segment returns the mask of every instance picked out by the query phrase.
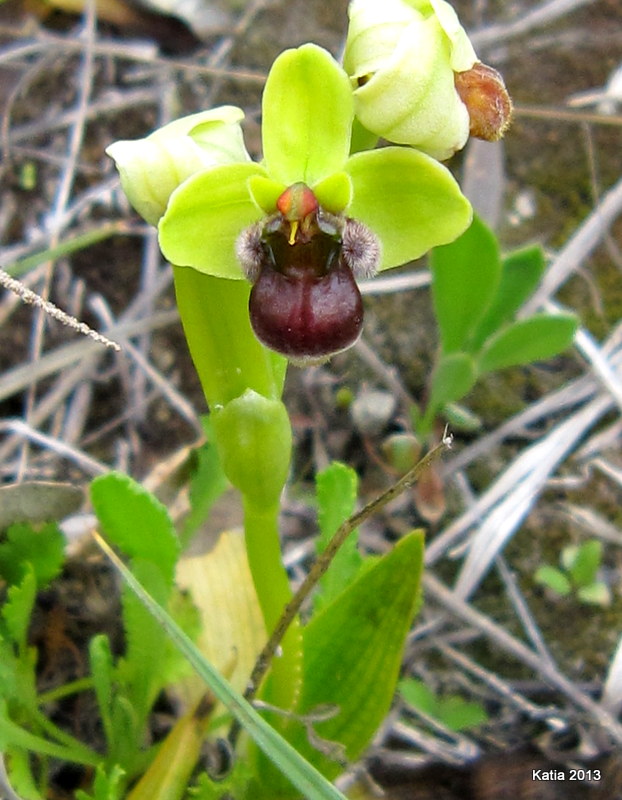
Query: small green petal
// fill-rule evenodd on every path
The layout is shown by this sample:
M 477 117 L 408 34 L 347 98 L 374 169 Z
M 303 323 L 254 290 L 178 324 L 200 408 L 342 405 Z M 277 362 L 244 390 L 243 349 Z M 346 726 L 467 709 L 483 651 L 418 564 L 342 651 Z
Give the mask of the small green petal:
M 266 167 L 270 177 L 287 185 L 302 181 L 311 186 L 329 175 L 342 169 L 349 152 L 351 126 L 353 117 L 353 104 L 351 87 L 347 76 L 328 52 L 315 45 L 308 44 L 296 49 L 287 50 L 278 57 L 271 68 L 263 95 L 263 151 Z
M 425 154 L 405 148 L 388 147 L 352 155 L 345 167 L 352 180 L 354 192 L 348 215 L 366 224 L 382 240 L 383 254 L 380 269 L 387 269 L 417 258 L 433 247 L 451 242 L 470 225 L 473 210 L 452 175 L 444 166 Z
M 453 7 L 445 0 L 429 0 L 432 6 L 441 26 L 451 43 L 451 67 L 456 72 L 465 71 L 472 68 L 478 59 L 474 49 Z
M 225 125 L 232 126 L 244 120 L 244 112 L 238 107 L 225 105 L 199 112 L 176 119 L 153 132 L 148 138 L 154 140 L 159 141 L 190 135 L 195 130 L 206 124 Z
M 219 277 L 239 279 L 243 277 L 235 253 L 235 242 L 242 230 L 260 218 L 262 214 L 251 198 L 247 185 L 248 178 L 253 175 L 265 175 L 263 168 L 253 162 L 219 167 L 199 173 L 186 181 L 172 194 L 167 210 L 159 225 L 159 239 L 162 252 L 169 261 L 178 266 L 191 266 L 201 272 Z
M 345 172 L 338 172 L 324 179 L 312 187 L 314 193 L 321 207 L 334 214 L 339 214 L 345 210 L 350 204 L 352 197 L 352 183 L 349 175 Z
M 287 187 L 282 183 L 273 180 L 263 175 L 252 175 L 248 181 L 248 189 L 253 200 L 258 207 L 267 214 L 271 214 L 275 213 L 277 200 Z

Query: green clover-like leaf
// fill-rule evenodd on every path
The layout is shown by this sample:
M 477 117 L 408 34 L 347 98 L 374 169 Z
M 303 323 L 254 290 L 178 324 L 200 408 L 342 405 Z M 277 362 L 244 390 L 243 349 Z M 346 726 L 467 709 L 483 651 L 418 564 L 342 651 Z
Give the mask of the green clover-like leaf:
M 382 240 L 383 252 L 380 269 L 387 269 L 417 258 L 435 246 L 451 242 L 467 228 L 472 219 L 472 209 L 450 172 L 433 158 L 414 150 L 396 147 L 388 147 L 377 150 L 357 153 L 347 161 L 345 168 L 352 180 L 353 198 L 347 214 L 365 224 Z
M 263 93 L 263 150 L 266 168 L 271 178 L 287 185 L 302 181 L 311 186 L 332 174 L 341 170 L 349 152 L 351 128 L 353 116 L 353 99 L 349 81 L 345 73 L 328 52 L 313 44 L 307 44 L 297 49 L 287 50 L 278 57 L 272 67 Z

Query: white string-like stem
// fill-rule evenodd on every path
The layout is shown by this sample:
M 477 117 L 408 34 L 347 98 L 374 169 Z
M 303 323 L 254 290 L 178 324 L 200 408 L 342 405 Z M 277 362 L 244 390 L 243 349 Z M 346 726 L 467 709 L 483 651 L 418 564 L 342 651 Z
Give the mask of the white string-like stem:
M 22 301 L 41 309 L 50 316 L 63 324 L 101 344 L 116 351 L 121 351 L 120 345 L 98 332 L 89 327 L 86 323 L 80 321 L 63 311 L 51 302 L 44 299 L 17 280 L 13 278 L 4 270 L 0 268 L 0 285 L 16 294 Z

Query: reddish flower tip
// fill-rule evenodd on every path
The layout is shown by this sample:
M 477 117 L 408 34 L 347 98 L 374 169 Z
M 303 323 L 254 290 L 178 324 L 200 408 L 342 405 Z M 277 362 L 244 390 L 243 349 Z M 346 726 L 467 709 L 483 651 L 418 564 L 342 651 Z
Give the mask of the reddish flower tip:
M 288 222 L 300 221 L 312 214 L 318 211 L 319 207 L 318 201 L 313 192 L 304 182 L 298 182 L 288 187 L 279 197 L 276 204 L 279 212 Z

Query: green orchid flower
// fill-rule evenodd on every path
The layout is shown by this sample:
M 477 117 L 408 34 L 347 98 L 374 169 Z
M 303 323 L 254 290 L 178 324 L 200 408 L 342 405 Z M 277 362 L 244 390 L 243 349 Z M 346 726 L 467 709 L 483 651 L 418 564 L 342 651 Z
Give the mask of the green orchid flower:
M 449 171 L 425 154 L 405 148 L 390 147 L 349 155 L 354 103 L 349 78 L 327 51 L 308 43 L 280 55 L 273 64 L 264 90 L 262 132 L 263 162 L 229 164 L 197 172 L 172 192 L 166 212 L 159 223 L 160 248 L 173 264 L 191 266 L 204 273 L 229 278 L 245 278 L 236 254 L 235 242 L 242 230 L 277 211 L 277 200 L 287 188 L 300 182 L 311 188 L 321 208 L 335 215 L 345 214 L 367 226 L 381 241 L 382 253 L 378 266 L 381 271 L 417 258 L 435 246 L 453 241 L 470 223 L 472 209 Z
M 471 208 L 448 169 L 420 151 L 394 146 L 350 155 L 354 104 L 349 78 L 328 52 L 312 44 L 283 52 L 273 64 L 264 90 L 262 130 L 263 162 L 250 161 L 239 136 L 240 109 L 215 109 L 207 119 L 198 114 L 167 126 L 139 143 L 118 143 L 107 150 L 116 159 L 124 188 L 135 208 L 150 222 L 158 221 L 161 251 L 177 268 L 190 267 L 205 275 L 229 279 L 248 279 L 253 285 L 250 295 L 250 320 L 257 338 L 268 347 L 301 364 L 320 360 L 351 345 L 362 331 L 362 304 L 355 280 L 417 258 L 433 247 L 453 241 L 471 222 Z M 232 144 L 223 149 L 223 140 L 233 131 Z
M 467 35 L 450 3 L 441 0 L 352 0 L 348 10 L 350 21 L 343 64 L 353 84 L 356 115 L 366 129 L 390 141 L 415 147 L 438 159 L 446 159 L 465 146 L 469 134 L 488 139 L 499 138 L 509 123 L 511 104 L 500 75 L 489 67 L 481 65 Z M 479 121 L 481 113 L 487 118 L 496 110 L 494 120 Z

